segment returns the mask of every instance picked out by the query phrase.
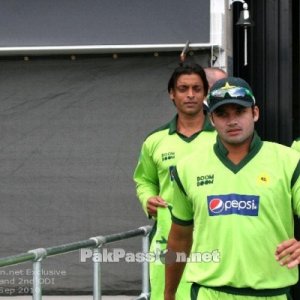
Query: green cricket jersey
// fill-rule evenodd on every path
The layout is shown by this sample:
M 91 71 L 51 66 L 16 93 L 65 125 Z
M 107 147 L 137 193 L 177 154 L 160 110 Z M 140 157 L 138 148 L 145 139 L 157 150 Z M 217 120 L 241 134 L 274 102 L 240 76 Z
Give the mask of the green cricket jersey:
M 134 179 L 136 183 L 137 195 L 147 215 L 146 202 L 152 196 L 159 195 L 172 206 L 173 182 L 170 175 L 170 171 L 182 157 L 191 153 L 197 149 L 200 149 L 214 144 L 216 139 L 216 134 L 208 119 L 206 119 L 203 130 L 188 138 L 185 137 L 176 131 L 177 123 L 177 116 L 171 122 L 160 128 L 149 135 L 143 144 L 139 160 L 134 175 Z M 171 214 L 169 209 L 159 207 L 156 220 L 155 229 L 153 233 L 149 251 L 159 257 L 165 251 L 169 232 L 171 224 Z M 151 300 L 164 300 L 165 273 L 165 267 L 163 259 L 158 259 L 150 264 Z M 184 300 L 189 299 L 191 285 L 184 280 L 181 281 L 176 294 L 176 300 Z
M 298 139 L 294 140 L 291 146 L 291 148 L 292 148 L 300 152 L 300 138 L 296 138 Z
M 239 288 L 245 287 L 255 289 L 273 289 L 285 287 L 295 284 L 298 279 L 298 268 L 289 269 L 280 265 L 275 258 L 275 252 L 277 245 L 283 241 L 294 237 L 293 214 L 300 215 L 300 175 L 299 153 L 292 149 L 276 143 L 264 142 L 255 134 L 249 153 L 238 165 L 234 165 L 227 157 L 227 151 L 218 138 L 216 144 L 212 147 L 206 147 L 180 161 L 173 173 L 175 180 L 173 206 L 173 222 L 183 225 L 193 224 L 194 228 L 193 237 L 193 243 L 190 259 L 187 265 L 186 277 L 188 281 L 211 287 L 228 286 Z
M 181 158 L 197 149 L 206 147 L 215 142 L 216 134 L 208 119 L 206 119 L 203 130 L 188 138 L 176 132 L 177 115 L 172 121 L 150 134 L 144 142 L 141 151 L 139 161 L 134 173 L 134 180 L 136 183 L 137 195 L 142 205 L 144 210 L 147 214 L 146 204 L 148 199 L 152 196 L 160 195 L 163 199 L 169 203 L 172 203 L 172 189 L 173 187 L 170 180 L 170 168 L 175 165 Z

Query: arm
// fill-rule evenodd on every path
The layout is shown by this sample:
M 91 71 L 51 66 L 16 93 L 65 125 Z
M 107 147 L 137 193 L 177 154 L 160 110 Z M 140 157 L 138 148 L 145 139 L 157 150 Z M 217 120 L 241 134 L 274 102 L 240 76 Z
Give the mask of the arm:
M 288 268 L 292 268 L 300 264 L 300 242 L 293 238 L 292 239 L 286 240 L 279 244 L 276 249 L 275 254 L 276 259 L 282 266 L 286 266 Z M 292 188 L 292 205 L 294 214 L 300 216 L 300 160 L 296 168 L 293 175 L 291 184 Z
M 186 258 L 189 256 L 193 240 L 193 211 L 192 204 L 188 200 L 181 181 L 178 175 L 177 168 L 173 168 L 172 172 L 175 182 L 173 193 L 173 197 L 172 224 L 168 239 L 168 243 L 167 247 L 170 258 L 172 253 L 185 253 Z M 169 258 L 169 263 L 166 264 L 165 275 L 165 300 L 175 300 L 175 294 L 183 273 L 186 263 L 181 261 L 171 263 Z
M 157 216 L 157 207 L 167 207 L 167 203 L 159 195 L 159 184 L 158 171 L 155 163 L 152 156 L 149 151 L 145 141 L 143 145 L 141 151 L 139 160 L 135 170 L 133 178 L 136 184 L 136 190 L 138 198 L 146 214 L 152 216 Z
M 188 257 L 191 249 L 192 241 L 193 225 L 185 226 L 180 225 L 173 223 L 170 232 L 168 240 L 168 246 L 167 244 L 168 253 L 186 253 L 185 257 Z M 165 279 L 165 300 L 175 300 L 176 291 L 182 276 L 186 263 L 187 262 L 170 262 L 166 264 Z

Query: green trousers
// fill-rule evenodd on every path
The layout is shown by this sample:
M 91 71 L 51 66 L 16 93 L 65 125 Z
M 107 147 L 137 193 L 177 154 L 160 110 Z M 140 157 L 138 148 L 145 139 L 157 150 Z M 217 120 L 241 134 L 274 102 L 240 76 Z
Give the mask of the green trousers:
M 155 254 L 156 260 L 150 263 L 149 270 L 150 268 L 150 290 L 151 300 L 164 300 L 165 276 L 165 267 L 164 254 L 166 249 L 168 237 L 172 221 L 171 220 L 171 216 L 170 209 L 166 208 L 158 208 L 157 218 L 156 229 L 152 237 L 150 247 L 150 252 Z M 186 282 L 183 275 L 182 279 L 178 288 L 176 295 L 176 300 L 186 300 L 190 299 L 191 284 Z

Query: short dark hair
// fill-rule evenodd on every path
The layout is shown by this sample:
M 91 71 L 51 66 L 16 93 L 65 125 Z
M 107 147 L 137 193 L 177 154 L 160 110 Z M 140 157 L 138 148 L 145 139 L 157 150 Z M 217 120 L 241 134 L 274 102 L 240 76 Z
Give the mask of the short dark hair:
M 168 85 L 168 92 L 170 93 L 171 90 L 174 90 L 178 79 L 181 75 L 185 75 L 198 74 L 202 80 L 203 82 L 204 87 L 205 95 L 207 95 L 209 87 L 205 72 L 203 68 L 198 64 L 194 63 L 184 63 L 175 69 L 169 80 Z

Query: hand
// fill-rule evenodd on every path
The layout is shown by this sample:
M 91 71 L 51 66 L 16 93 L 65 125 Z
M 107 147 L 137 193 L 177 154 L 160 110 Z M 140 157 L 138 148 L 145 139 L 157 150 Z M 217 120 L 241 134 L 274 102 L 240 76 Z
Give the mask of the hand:
M 167 207 L 168 205 L 162 198 L 158 196 L 153 196 L 155 197 L 150 197 L 147 201 L 147 211 L 149 215 L 153 216 L 157 216 L 157 207 Z
M 279 261 L 282 266 L 287 266 L 288 268 L 292 268 L 300 264 L 300 242 L 295 239 L 291 239 L 285 241 L 278 245 L 276 249 L 275 256 L 276 260 Z

